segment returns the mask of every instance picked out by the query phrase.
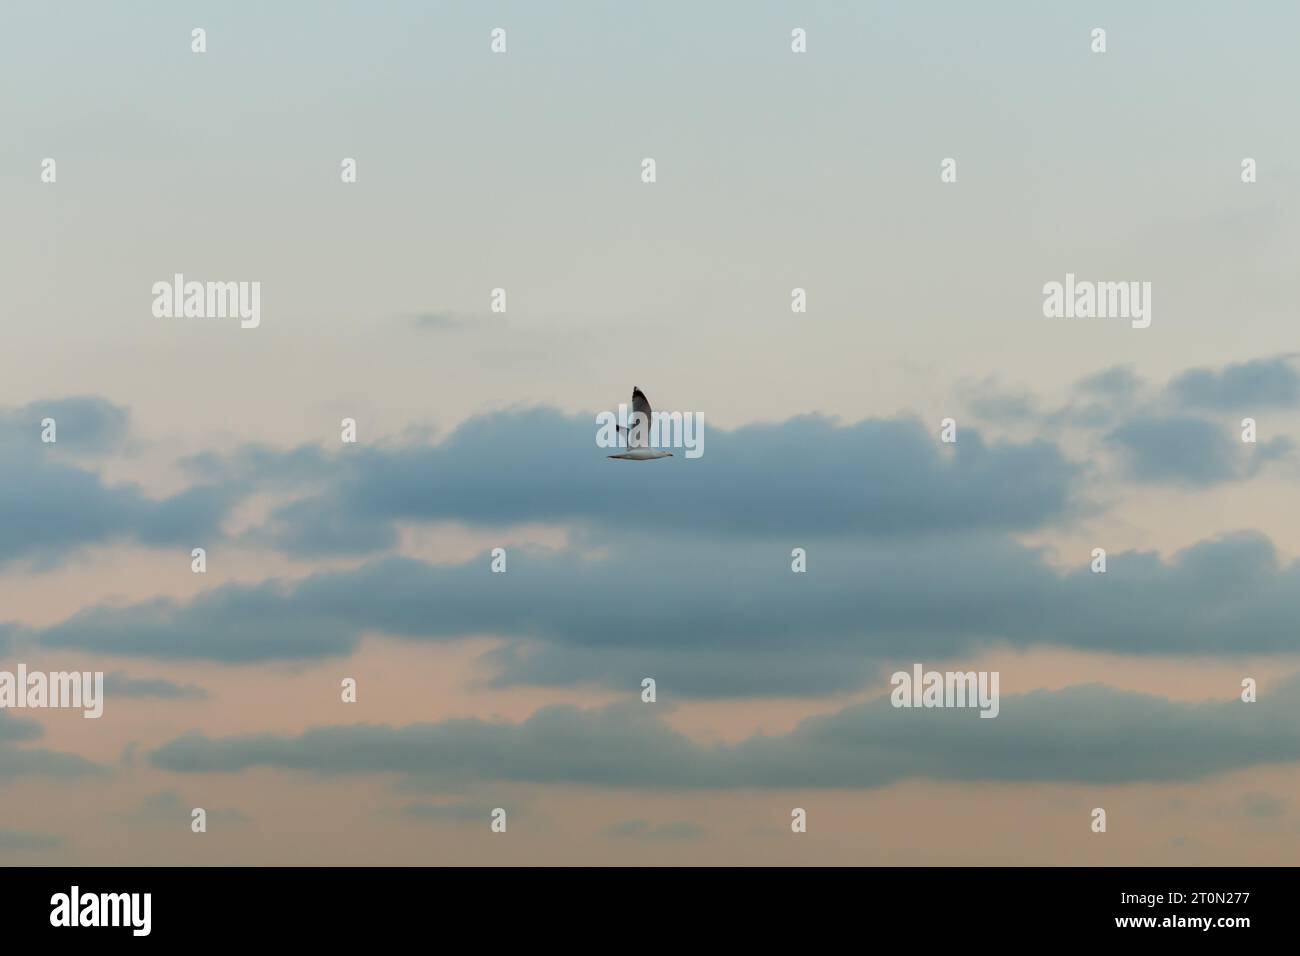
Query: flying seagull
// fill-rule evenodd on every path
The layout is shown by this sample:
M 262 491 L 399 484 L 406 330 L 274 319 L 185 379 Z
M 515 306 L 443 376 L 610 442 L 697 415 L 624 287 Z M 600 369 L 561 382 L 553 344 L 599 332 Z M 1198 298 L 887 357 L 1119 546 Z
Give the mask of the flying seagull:
M 638 461 L 672 457 L 672 452 L 653 450 L 649 447 L 649 430 L 652 419 L 651 407 L 645 395 L 638 387 L 634 386 L 632 400 L 632 430 L 620 425 L 616 426 L 618 431 L 628 433 L 628 451 L 622 454 L 606 456 L 611 459 L 632 460 Z M 640 422 L 636 417 L 641 415 Z

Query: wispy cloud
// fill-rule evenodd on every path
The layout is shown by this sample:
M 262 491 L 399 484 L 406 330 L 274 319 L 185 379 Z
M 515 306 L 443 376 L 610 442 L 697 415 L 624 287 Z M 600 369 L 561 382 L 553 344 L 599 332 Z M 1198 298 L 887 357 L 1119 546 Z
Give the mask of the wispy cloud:
M 207 691 L 201 687 L 191 684 L 182 685 L 163 678 L 133 678 L 121 671 L 115 671 L 105 675 L 105 693 L 113 697 L 133 698 L 182 699 L 203 699 L 208 696 Z
M 607 828 L 605 834 L 616 837 L 655 841 L 674 841 L 697 840 L 704 836 L 706 831 L 700 826 L 689 821 L 673 821 L 665 823 L 652 823 L 643 819 L 631 819 L 616 823 Z
M 465 719 L 400 727 L 361 725 L 314 728 L 294 737 L 274 734 L 216 738 L 193 732 L 167 743 L 150 755 L 154 765 L 175 772 L 235 772 L 263 766 L 328 775 L 407 772 L 416 767 L 450 779 L 519 781 L 659 789 L 814 788 L 862 788 L 882 786 L 903 779 L 1120 782 L 1189 780 L 1240 768 L 1300 760 L 1300 678 L 1271 690 L 1268 703 L 1247 704 L 1235 699 L 1191 704 L 1092 684 L 1004 697 L 997 721 L 982 720 L 973 709 L 915 711 L 894 709 L 884 697 L 805 721 L 787 735 L 753 737 L 735 745 L 695 743 L 653 716 L 648 705 L 631 704 L 586 711 L 568 706 L 548 706 L 520 724 Z
M 53 834 L 0 827 L 0 851 L 39 851 L 55 849 L 63 846 L 66 842 L 63 838 Z

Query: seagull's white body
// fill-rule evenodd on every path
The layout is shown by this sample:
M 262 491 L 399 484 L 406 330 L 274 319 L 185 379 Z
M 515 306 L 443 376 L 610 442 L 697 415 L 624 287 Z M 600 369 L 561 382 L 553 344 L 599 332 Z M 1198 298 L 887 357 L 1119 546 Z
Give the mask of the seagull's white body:
M 631 430 L 618 426 L 619 430 L 629 432 L 629 450 L 625 453 L 606 456 L 612 459 L 641 461 L 672 457 L 672 453 L 651 449 L 649 445 L 649 429 L 652 418 L 652 410 L 647 398 L 639 388 L 634 385 L 632 404 L 634 420 L 638 415 L 642 416 L 642 425 Z
M 667 452 L 648 449 L 642 449 L 640 448 L 627 453 L 607 456 L 612 459 L 631 460 L 641 461 L 669 457 L 673 456 L 671 452 Z

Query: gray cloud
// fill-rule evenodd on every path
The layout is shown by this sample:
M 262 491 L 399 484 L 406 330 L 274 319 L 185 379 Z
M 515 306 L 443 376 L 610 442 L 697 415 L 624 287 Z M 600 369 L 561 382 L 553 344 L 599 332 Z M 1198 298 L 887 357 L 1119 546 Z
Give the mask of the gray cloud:
M 642 536 L 668 533 L 757 538 L 859 537 L 881 539 L 1036 529 L 1070 516 L 1080 470 L 1050 441 L 988 445 L 977 430 L 966 427 L 953 447 L 940 446 L 932 429 L 914 418 L 872 419 L 849 425 L 814 416 L 729 430 L 709 428 L 702 460 L 668 459 L 652 468 L 618 467 L 595 444 L 595 420 L 542 408 L 496 413 L 465 421 L 439 444 L 413 441 L 358 447 L 333 455 L 316 446 L 282 450 L 250 445 L 229 455 L 201 454 L 184 462 L 198 483 L 171 498 L 151 501 L 133 484 L 108 486 L 94 473 L 72 464 L 67 453 L 78 444 L 100 448 L 122 443 L 130 419 L 125 410 L 99 398 L 79 397 L 29 405 L 0 418 L 25 443 L 20 453 L 0 458 L 0 518 L 8 532 L 0 543 L 0 562 L 22 557 L 52 563 L 81 545 L 123 538 L 161 547 L 216 540 L 228 509 L 253 487 L 292 489 L 296 496 L 276 509 L 267 525 L 247 533 L 243 544 L 280 548 L 296 555 L 361 555 L 394 549 L 403 522 L 449 520 L 496 528 L 524 522 L 560 522 Z M 1201 487 L 1252 476 L 1263 463 L 1289 456 L 1292 444 L 1285 437 L 1245 450 L 1226 425 L 1158 410 L 1123 421 L 1121 411 L 1140 387 L 1131 369 L 1119 366 L 1082 380 L 1075 388 L 1091 400 L 1042 417 L 1044 423 L 1112 427 L 1107 436 L 1131 477 L 1145 481 L 1170 481 Z M 1295 375 L 1286 357 L 1187 372 L 1167 388 L 1211 405 L 1244 396 L 1284 401 Z M 1032 396 L 998 392 L 973 398 L 981 412 L 1003 421 L 1033 416 Z M 43 408 L 57 412 L 74 435 L 67 445 L 40 446 L 31 420 Z
M 437 446 L 361 447 L 332 459 L 324 472 L 336 476 L 321 494 L 304 497 L 281 508 L 257 540 L 304 554 L 357 553 L 394 544 L 393 522 L 449 520 L 493 527 L 535 521 L 597 523 L 639 534 L 668 532 L 754 537 L 784 535 L 893 537 L 987 529 L 1025 530 L 1059 518 L 1066 512 L 1070 486 L 1078 471 L 1051 442 L 987 445 L 975 429 L 964 429 L 955 445 L 943 450 L 933 431 L 914 419 L 870 420 L 847 426 L 821 417 L 796 418 L 778 425 L 751 425 L 731 431 L 707 428 L 703 458 L 663 460 L 657 468 L 621 467 L 596 446 L 594 416 L 567 417 L 548 409 L 491 414 L 467 421 Z M 284 468 L 297 473 L 307 450 L 287 454 Z M 277 467 L 267 461 L 261 480 Z
M 187 800 L 178 792 L 168 790 L 147 795 L 136 808 L 118 815 L 124 821 L 140 825 L 182 826 L 187 827 L 192 823 L 192 810 L 199 807 L 204 809 L 208 823 L 247 823 L 251 818 L 238 808 L 208 808 L 203 802 Z
M 6 711 L 0 711 L 0 784 L 21 776 L 41 776 L 57 778 L 73 778 L 105 772 L 103 768 L 79 756 L 40 748 L 27 748 L 12 745 L 37 739 L 42 735 L 42 728 L 38 722 L 13 717 Z
M 1004 393 L 978 396 L 972 397 L 969 401 L 969 407 L 973 414 L 988 421 L 999 422 L 1018 422 L 1031 420 L 1036 416 L 1035 407 L 1031 397 L 1023 394 Z
M 0 851 L 36 851 L 54 849 L 63 846 L 65 842 L 62 838 L 51 834 L 0 827 Z
M 1110 426 L 1132 406 L 1144 384 L 1129 365 L 1117 365 L 1086 377 L 1075 383 L 1073 389 L 1075 396 L 1064 406 L 1043 416 L 1041 423 L 1050 428 L 1069 427 L 1095 429 Z
M 1274 819 L 1284 815 L 1286 808 L 1286 801 L 1265 792 L 1254 791 L 1245 794 L 1231 805 L 1220 809 L 1219 814 L 1225 816 L 1242 816 L 1262 820 Z
M 191 684 L 183 685 L 161 678 L 132 678 L 120 670 L 105 675 L 105 694 L 109 697 L 175 699 L 203 699 L 209 695 L 203 688 Z
M 1300 375 L 1294 363 L 1294 356 L 1286 355 L 1228 365 L 1220 369 L 1202 368 L 1189 370 L 1176 377 L 1170 384 L 1168 390 L 1170 397 L 1186 406 L 1248 414 L 1253 410 L 1271 407 L 1294 407 L 1300 404 Z
M 287 450 L 261 444 L 245 444 L 229 454 L 204 452 L 182 458 L 179 463 L 189 475 L 204 483 L 217 484 L 236 484 L 243 487 L 262 486 L 299 488 L 306 484 L 317 481 L 334 467 L 333 459 L 319 446 L 300 446 Z
M 608 549 L 601 557 L 586 557 L 581 547 L 559 552 L 511 549 L 507 574 L 490 574 L 486 555 L 460 565 L 432 565 L 406 558 L 386 559 L 289 583 L 221 586 L 185 604 L 169 600 L 89 608 L 60 624 L 23 637 L 54 647 L 113 654 L 242 662 L 350 654 L 365 632 L 416 640 L 447 640 L 485 634 L 506 638 L 506 646 L 491 655 L 497 683 L 636 685 L 646 675 L 655 676 L 669 693 L 692 696 L 802 695 L 859 687 L 888 667 L 919 659 L 951 658 L 999 646 L 1058 646 L 1125 654 L 1223 654 L 1295 652 L 1300 641 L 1293 623 L 1300 615 L 1300 564 L 1282 565 L 1269 539 L 1246 532 L 1196 544 L 1167 561 L 1150 552 L 1112 552 L 1106 575 L 1091 574 L 1086 553 L 1071 573 L 1059 574 L 1035 551 L 1002 537 L 968 536 L 887 543 L 825 542 L 809 547 L 807 574 L 792 574 L 788 546 L 691 540 L 689 546 L 647 537 L 628 543 L 588 542 Z
M 1294 448 L 1291 440 L 1281 437 L 1256 445 L 1241 442 L 1239 433 L 1228 425 L 1188 416 L 1163 417 L 1149 416 L 1130 419 L 1108 433 L 1106 440 L 1121 452 L 1129 476 L 1140 481 L 1168 482 L 1193 486 L 1208 486 L 1252 476 L 1264 463 L 1288 457 Z
M 41 441 L 42 421 L 47 418 L 55 419 L 57 431 L 57 446 L 63 451 L 79 455 L 94 454 L 121 449 L 128 437 L 130 416 L 128 409 L 96 396 L 82 395 L 34 402 L 16 409 L 0 409 L 0 450 L 8 455 L 37 451 L 47 446 Z
M 485 825 L 489 821 L 492 808 L 490 805 L 459 802 L 455 803 L 439 804 L 421 803 L 404 806 L 400 811 L 402 816 L 429 822 L 451 822 L 460 823 L 477 822 Z
M 75 778 L 103 772 L 102 768 L 78 756 L 39 748 L 27 749 L 0 747 L 0 782 L 20 776 L 41 776 L 57 778 Z
M 1264 463 L 1291 457 L 1295 446 L 1290 438 L 1280 437 L 1261 445 L 1243 446 L 1236 431 L 1242 416 L 1256 416 L 1271 408 L 1300 406 L 1300 376 L 1293 355 L 1281 355 L 1213 368 L 1197 368 L 1183 372 L 1161 388 L 1148 390 L 1130 365 L 1113 366 L 1075 383 L 1076 399 L 1042 418 L 1043 425 L 1110 430 L 1105 437 L 1110 446 L 1120 449 L 1127 476 L 1139 481 L 1155 481 L 1202 487 L 1254 477 Z M 1198 412 L 1229 413 L 1212 420 L 1198 416 Z
M 133 483 L 110 484 L 78 461 L 104 453 L 121 451 L 129 435 L 130 416 L 126 409 L 94 395 L 37 401 L 17 409 L 0 409 L 0 528 L 0 564 L 21 559 L 52 567 L 81 546 L 128 539 L 150 546 L 188 545 L 197 539 L 209 542 L 219 539 L 222 518 L 245 491 L 236 485 L 203 482 L 167 498 L 152 499 Z M 47 416 L 57 421 L 57 442 L 42 443 L 40 421 Z
M 670 841 L 693 840 L 701 838 L 705 833 L 703 828 L 689 821 L 675 821 L 657 824 L 641 819 L 633 819 L 615 823 L 606 829 L 606 834 L 612 836 L 657 841 Z
M 958 388 L 958 393 L 965 401 L 970 412 L 980 419 L 991 422 L 1022 422 L 1031 421 L 1038 417 L 1034 395 L 1022 390 L 1008 390 L 1003 388 L 995 376 L 989 376 L 980 381 L 963 384 Z
M 1081 379 L 1075 386 L 1076 390 L 1091 395 L 1111 400 L 1129 400 L 1142 388 L 1142 381 L 1136 374 L 1131 365 L 1117 365 Z
M 3 709 L 0 713 L 0 745 L 13 742 L 27 741 L 38 738 L 42 732 L 40 724 L 36 721 L 23 719 L 12 716 L 10 711 Z
M 913 778 L 967 781 L 1071 781 L 1097 784 L 1194 779 L 1246 767 L 1300 760 L 1300 682 L 1294 679 L 1270 692 L 1267 703 L 1217 702 L 1186 703 L 1094 685 L 1002 697 L 1000 717 L 986 721 L 974 709 L 896 710 L 885 697 L 805 720 L 787 735 L 758 735 L 734 745 L 695 743 L 654 717 L 644 704 L 620 705 L 588 712 L 567 706 L 548 706 L 520 724 L 461 719 L 402 727 L 360 725 L 314 728 L 296 736 L 270 734 L 213 739 L 196 732 L 174 739 L 150 755 L 156 766 L 174 772 L 234 772 L 265 766 L 325 775 L 420 772 L 461 779 L 675 789 L 786 788 L 869 788 Z
M 123 538 L 154 546 L 188 545 L 197 540 L 212 542 L 220 536 L 220 521 L 239 494 L 236 490 L 210 486 L 194 487 L 165 499 L 149 499 L 135 484 L 106 485 L 97 474 L 61 460 L 61 442 L 0 456 L 0 524 L 5 533 L 0 538 L 0 564 L 21 558 L 52 565 L 76 548 Z

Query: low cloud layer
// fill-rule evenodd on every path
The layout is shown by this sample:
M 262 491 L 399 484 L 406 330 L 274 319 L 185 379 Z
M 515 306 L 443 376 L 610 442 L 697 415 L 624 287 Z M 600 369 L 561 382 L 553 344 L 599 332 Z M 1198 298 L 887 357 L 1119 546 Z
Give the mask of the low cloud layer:
M 498 527 L 527 522 L 577 522 L 659 534 L 670 532 L 750 538 L 791 534 L 890 538 L 985 529 L 1026 530 L 1063 516 L 1077 470 L 1051 442 L 987 445 L 975 429 L 964 429 L 956 445 L 941 446 L 937 431 L 914 419 L 872 419 L 847 426 L 821 417 L 796 418 L 777 425 L 753 425 L 730 431 L 706 427 L 705 455 L 697 460 L 664 460 L 653 469 L 609 462 L 595 442 L 595 418 L 537 409 L 493 414 L 467 421 L 438 445 L 351 448 L 318 470 L 329 475 L 324 490 L 281 507 L 260 540 L 300 554 L 359 553 L 392 545 L 395 522 L 447 520 Z M 298 475 L 305 452 L 286 453 L 278 467 L 270 454 L 246 451 L 236 461 L 260 460 L 262 481 L 279 468 Z
M 1282 437 L 1259 443 L 1242 442 L 1239 425 L 1181 415 L 1168 417 L 1143 417 L 1127 420 L 1107 435 L 1107 441 L 1121 453 L 1128 477 L 1141 481 L 1161 481 L 1193 486 L 1208 486 L 1252 476 L 1266 463 L 1289 457 L 1294 443 Z
M 398 727 L 359 725 L 315 728 L 296 736 L 266 734 L 212 739 L 198 732 L 182 736 L 156 750 L 149 759 L 159 768 L 183 773 L 234 772 L 263 766 L 325 775 L 421 772 L 436 778 L 669 789 L 800 788 L 869 788 L 913 778 L 967 781 L 1070 781 L 1093 784 L 1188 780 L 1251 766 L 1300 760 L 1300 680 L 1292 679 L 1252 705 L 1236 699 L 1191 704 L 1094 685 L 1003 697 L 999 718 L 985 721 L 975 709 L 895 710 L 886 697 L 806 720 L 787 735 L 756 736 L 735 745 L 695 743 L 653 716 L 653 705 L 633 704 L 586 711 L 567 706 L 546 707 L 521 724 L 465 720 Z
M 997 646 L 1050 647 L 1123 654 L 1218 655 L 1300 651 L 1300 564 L 1283 564 L 1267 537 L 1246 532 L 1198 543 L 1167 561 L 1150 552 L 1113 552 L 1105 575 L 1091 573 L 1089 554 L 1080 554 L 1074 571 L 1059 573 L 1038 552 L 1004 537 L 971 536 L 882 544 L 831 541 L 807 547 L 808 573 L 792 573 L 788 546 L 706 541 L 686 547 L 648 537 L 627 542 L 605 540 L 562 551 L 510 549 L 507 574 L 490 574 L 487 554 L 456 565 L 435 565 L 407 558 L 385 558 L 348 570 L 315 574 L 300 581 L 224 585 L 184 603 L 170 600 L 92 607 L 53 627 L 30 632 L 10 627 L 10 636 L 49 648 L 177 660 L 214 660 L 230 663 L 321 658 L 350 654 L 367 632 L 435 642 L 492 634 L 507 643 L 490 657 L 497 684 L 597 684 L 624 689 L 651 673 L 677 694 L 692 696 L 802 695 L 854 689 L 904 662 L 969 656 Z
M 0 529 L 0 565 L 20 559 L 47 566 L 58 563 L 79 548 L 121 540 L 152 546 L 181 546 L 197 540 L 215 541 L 221 534 L 221 521 L 241 491 L 202 483 L 166 498 L 150 498 L 135 483 L 108 484 L 99 474 L 81 463 L 85 458 L 122 450 L 130 418 L 124 409 L 92 396 L 37 402 L 16 410 L 0 410 Z M 56 442 L 43 442 L 41 420 L 54 417 Z
M 1177 376 L 1169 385 L 1169 397 L 1189 407 L 1209 409 L 1246 414 L 1276 408 L 1294 408 L 1300 405 L 1300 377 L 1295 356 L 1287 355 L 1227 365 L 1219 369 L 1209 368 L 1191 369 Z
M 42 733 L 40 724 L 31 720 L 11 716 L 9 712 L 0 710 L 0 785 L 19 777 L 37 776 L 53 778 L 76 778 L 105 772 L 102 767 L 74 754 L 64 753 L 37 747 L 18 746 L 41 737 Z

